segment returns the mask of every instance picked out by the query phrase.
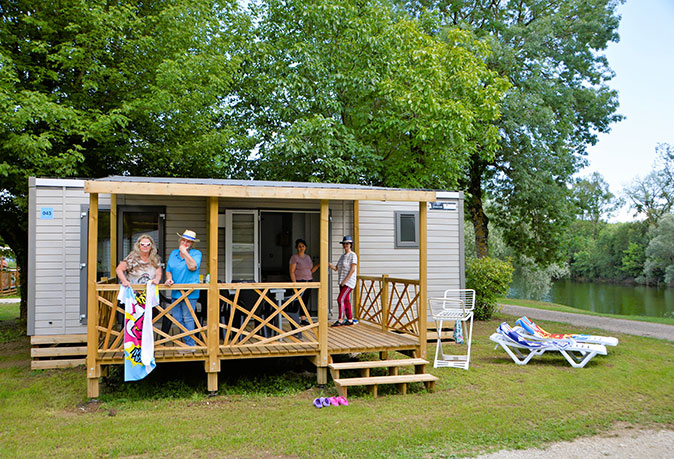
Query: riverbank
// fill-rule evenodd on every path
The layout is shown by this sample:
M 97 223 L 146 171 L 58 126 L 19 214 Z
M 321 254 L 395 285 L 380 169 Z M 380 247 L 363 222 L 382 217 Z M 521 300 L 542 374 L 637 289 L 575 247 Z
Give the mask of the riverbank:
M 670 341 L 674 341 L 674 325 L 669 325 L 657 323 L 647 322 L 590 315 L 561 312 L 507 304 L 500 304 L 501 310 L 506 314 L 517 316 L 526 316 L 534 320 L 547 320 L 565 323 L 580 327 L 588 327 L 597 328 L 612 332 L 629 334 L 638 336 L 651 337 Z

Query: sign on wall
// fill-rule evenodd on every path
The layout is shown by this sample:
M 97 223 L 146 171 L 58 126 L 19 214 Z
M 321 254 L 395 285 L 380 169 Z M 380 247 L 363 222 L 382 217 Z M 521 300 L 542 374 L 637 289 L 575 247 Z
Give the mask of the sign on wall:
M 51 207 L 41 207 L 40 218 L 41 219 L 54 219 L 54 209 Z
M 437 210 L 456 211 L 457 209 L 457 202 L 451 201 L 445 201 L 441 202 L 433 202 L 429 203 L 430 205 L 430 210 Z

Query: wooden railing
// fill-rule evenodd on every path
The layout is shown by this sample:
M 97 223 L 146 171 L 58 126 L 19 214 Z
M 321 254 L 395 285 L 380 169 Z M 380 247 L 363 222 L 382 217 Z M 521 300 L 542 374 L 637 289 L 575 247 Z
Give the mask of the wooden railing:
M 217 301 L 209 301 L 209 284 L 175 284 L 170 287 L 159 285 L 162 301 L 154 310 L 152 319 L 155 336 L 155 353 L 172 358 L 187 351 L 195 351 L 189 355 L 201 357 L 209 354 L 209 349 L 214 349 L 219 355 L 207 357 L 237 356 L 248 356 L 252 354 L 282 354 L 286 351 L 318 350 L 319 342 L 318 322 L 313 322 L 301 295 L 308 289 L 318 289 L 320 283 L 219 283 Z M 98 316 L 89 321 L 90 326 L 95 326 L 98 338 L 97 355 L 99 360 L 113 359 L 118 360 L 123 353 L 124 308 L 117 304 L 118 284 L 98 283 L 97 288 Z M 195 324 L 194 329 L 188 330 L 171 313 L 178 303 L 184 300 Z M 217 333 L 211 337 L 206 322 L 209 307 L 218 308 L 213 317 L 218 317 Z M 188 299 L 195 291 L 199 291 L 201 311 L 196 308 L 197 299 Z M 195 343 L 192 347 L 184 343 L 185 337 L 191 337 Z M 306 316 L 309 324 L 301 326 L 299 316 Z M 181 294 L 177 299 L 170 298 L 175 290 Z M 211 339 L 217 340 L 217 344 L 211 348 Z M 133 286 L 143 292 L 145 286 Z
M 18 285 L 18 273 L 16 269 L 0 268 L 0 295 L 9 294 L 16 294 Z
M 358 276 L 359 290 L 359 296 L 357 300 L 357 311 L 358 319 L 379 325 L 386 331 L 391 330 L 419 336 L 419 280 L 392 278 L 386 275 L 380 277 L 370 276 Z

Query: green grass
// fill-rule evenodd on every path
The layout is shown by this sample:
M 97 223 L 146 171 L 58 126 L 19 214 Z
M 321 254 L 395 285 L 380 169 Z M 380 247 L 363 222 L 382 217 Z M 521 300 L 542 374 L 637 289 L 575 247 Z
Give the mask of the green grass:
M 203 364 L 161 364 L 143 381 L 124 384 L 120 368 L 115 368 L 101 385 L 101 397 L 97 403 L 87 403 L 85 368 L 31 372 L 29 342 L 24 335 L 0 344 L 0 457 L 71 456 L 173 456 L 256 457 L 279 456 L 316 457 L 446 457 L 468 455 L 505 448 L 521 448 L 608 431 L 615 426 L 674 427 L 674 342 L 618 334 L 620 346 L 609 349 L 609 356 L 597 356 L 583 369 L 572 369 L 560 355 L 545 355 L 524 366 L 516 366 L 501 349 L 495 351 L 488 337 L 502 320 L 513 318 L 498 314 L 493 320 L 475 324 L 471 370 L 428 369 L 440 378 L 434 393 L 426 393 L 420 385 L 412 385 L 407 396 L 396 395 L 393 386 L 380 388 L 383 395 L 373 400 L 364 389 L 350 388 L 349 407 L 315 409 L 311 403 L 315 397 L 335 394 L 334 386 L 316 387 L 312 366 L 299 359 L 262 359 L 222 362 L 219 396 L 207 397 Z M 17 320 L 3 307 L 0 311 L 2 323 Z M 564 326 L 542 321 L 544 328 L 558 329 Z M 599 330 L 587 329 L 588 333 L 601 334 Z M 430 345 L 429 359 L 435 349 Z
M 646 322 L 674 325 L 674 318 L 667 317 L 663 318 L 643 316 L 632 316 L 626 315 L 606 314 L 583 310 L 569 306 L 558 304 L 532 300 L 505 298 L 498 298 L 496 303 L 530 307 L 540 309 L 596 316 L 616 318 L 639 321 Z

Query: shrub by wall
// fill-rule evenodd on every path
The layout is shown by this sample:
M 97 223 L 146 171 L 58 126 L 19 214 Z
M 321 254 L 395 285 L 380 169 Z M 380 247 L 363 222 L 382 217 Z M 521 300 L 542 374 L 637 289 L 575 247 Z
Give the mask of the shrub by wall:
M 496 299 L 497 297 L 506 295 L 512 280 L 514 268 L 512 263 L 494 258 L 472 258 L 468 260 L 466 268 L 466 282 L 467 288 L 475 289 L 476 295 L 475 318 L 478 320 L 486 320 L 490 319 L 496 308 Z

